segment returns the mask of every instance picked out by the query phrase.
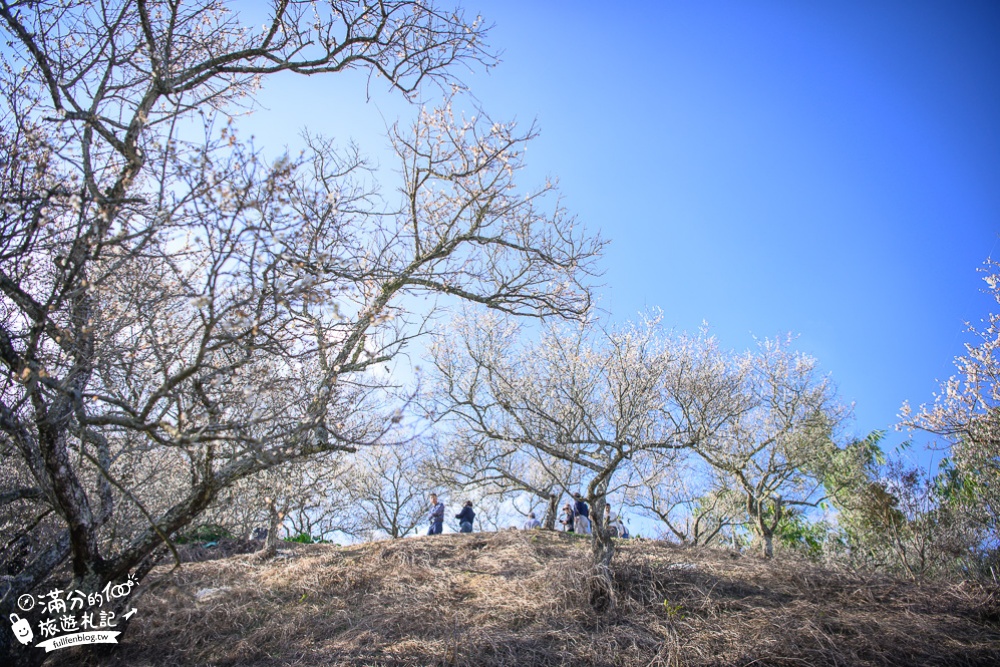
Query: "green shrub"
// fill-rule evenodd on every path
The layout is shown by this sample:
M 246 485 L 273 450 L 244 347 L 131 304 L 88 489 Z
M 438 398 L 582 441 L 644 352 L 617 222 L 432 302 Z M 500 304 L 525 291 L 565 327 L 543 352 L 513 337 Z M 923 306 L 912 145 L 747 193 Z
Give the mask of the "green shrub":
M 227 529 L 217 524 L 201 524 L 191 530 L 179 535 L 175 541 L 179 544 L 185 544 L 195 542 L 216 542 L 222 539 L 231 539 L 233 536 Z
M 306 544 L 321 543 L 328 543 L 330 541 L 318 536 L 312 536 L 306 533 L 300 533 L 292 537 L 287 537 L 283 538 L 284 541 L 289 542 Z

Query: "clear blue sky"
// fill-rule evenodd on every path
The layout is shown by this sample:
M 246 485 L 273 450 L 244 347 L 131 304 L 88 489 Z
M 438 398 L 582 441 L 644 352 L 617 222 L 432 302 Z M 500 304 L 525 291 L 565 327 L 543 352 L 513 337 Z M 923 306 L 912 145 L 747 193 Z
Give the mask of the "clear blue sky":
M 855 433 L 893 426 L 901 401 L 927 402 L 962 348 L 964 321 L 978 321 L 995 305 L 982 292 L 977 268 L 990 253 L 1000 256 L 1000 3 L 796 1 L 615 3 L 507 0 L 465 6 L 496 25 L 489 42 L 504 53 L 497 69 L 462 76 L 491 116 L 538 122 L 542 135 L 528 150 L 527 184 L 558 176 L 565 204 L 583 223 L 612 241 L 605 258 L 601 306 L 621 321 L 652 305 L 663 309 L 667 323 L 690 331 L 706 319 L 724 346 L 742 349 L 752 345 L 752 337 L 797 332 L 800 348 L 816 356 L 838 385 L 843 399 L 856 402 Z M 381 154 L 385 123 L 415 112 L 398 99 L 373 89 L 372 102 L 363 104 L 364 80 L 350 76 L 307 79 L 284 77 L 265 88 L 260 109 L 245 126 L 271 150 L 278 144 L 296 145 L 295 128 L 307 127 Z

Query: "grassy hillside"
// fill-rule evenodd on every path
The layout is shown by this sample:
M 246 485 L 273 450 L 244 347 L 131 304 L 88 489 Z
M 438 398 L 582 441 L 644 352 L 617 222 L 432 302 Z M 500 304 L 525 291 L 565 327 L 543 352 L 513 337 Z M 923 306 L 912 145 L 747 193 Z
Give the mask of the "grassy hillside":
M 662 665 L 666 666 L 781 665 L 1000 665 L 1000 592 L 969 584 L 915 584 L 892 579 L 852 576 L 797 562 L 772 562 L 722 551 L 689 549 L 648 541 L 622 543 L 616 559 L 617 597 L 615 610 L 601 617 L 588 609 L 585 591 L 587 544 L 579 537 L 534 531 L 428 537 L 347 547 L 323 545 L 291 546 L 275 560 L 261 564 L 248 555 L 186 565 L 172 574 L 162 567 L 134 606 L 139 610 L 120 649 L 106 661 L 113 665 L 274 665 Z M 58 655 L 62 664 L 75 663 L 81 655 Z

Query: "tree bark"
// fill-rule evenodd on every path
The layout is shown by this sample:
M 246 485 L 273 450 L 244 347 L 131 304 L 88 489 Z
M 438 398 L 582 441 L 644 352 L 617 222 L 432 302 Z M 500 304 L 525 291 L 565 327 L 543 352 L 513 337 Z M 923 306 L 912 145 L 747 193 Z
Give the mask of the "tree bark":
M 558 512 L 558 497 L 555 493 L 550 493 L 548 499 L 545 517 L 544 516 L 543 527 L 547 530 L 554 531 Z
M 761 539 L 762 555 L 768 559 L 773 558 L 773 537 L 783 516 L 783 499 L 779 496 L 775 496 L 771 499 L 773 506 L 772 515 L 769 520 L 766 512 L 765 499 L 759 498 L 754 493 L 747 493 L 747 510 L 754 523 L 756 535 Z
M 284 516 L 283 512 L 278 511 L 276 499 L 269 499 L 269 521 L 268 532 L 263 547 L 257 553 L 258 559 L 268 559 L 273 557 L 277 552 L 279 537 L 278 537 Z
M 773 558 L 773 532 L 767 531 L 762 535 L 763 547 L 763 553 L 764 557 L 769 559 Z
M 593 609 L 599 613 L 604 613 L 611 609 L 615 603 L 614 586 L 612 576 L 611 564 L 615 551 L 615 546 L 604 518 L 604 509 L 606 505 L 604 495 L 591 495 L 588 499 L 591 509 L 591 523 L 592 569 L 590 583 L 589 600 Z

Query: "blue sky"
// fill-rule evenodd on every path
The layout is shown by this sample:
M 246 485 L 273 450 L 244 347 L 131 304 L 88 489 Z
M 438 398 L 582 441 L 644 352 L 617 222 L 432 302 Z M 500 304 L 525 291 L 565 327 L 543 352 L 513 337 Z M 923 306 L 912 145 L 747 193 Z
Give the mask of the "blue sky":
M 978 268 L 987 256 L 1000 254 L 1000 4 L 985 2 L 688 2 L 612 3 L 504 1 L 465 5 L 495 25 L 489 42 L 504 53 L 498 68 L 462 76 L 483 107 L 495 118 L 539 123 L 541 135 L 528 150 L 525 185 L 558 176 L 566 208 L 612 242 L 604 259 L 600 306 L 621 321 L 648 307 L 662 307 L 666 323 L 690 331 L 706 319 L 724 346 L 744 349 L 759 337 L 796 332 L 800 348 L 816 356 L 838 385 L 843 399 L 856 402 L 854 433 L 893 426 L 901 401 L 927 402 L 966 341 L 964 322 L 981 320 L 995 303 L 983 294 Z M 297 142 L 293 129 L 307 127 L 384 157 L 386 123 L 416 112 L 397 97 L 374 90 L 366 105 L 361 77 L 283 78 L 267 85 L 245 127 L 268 148 Z

